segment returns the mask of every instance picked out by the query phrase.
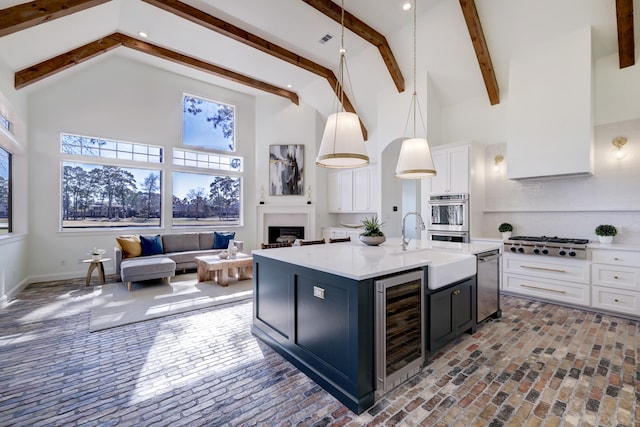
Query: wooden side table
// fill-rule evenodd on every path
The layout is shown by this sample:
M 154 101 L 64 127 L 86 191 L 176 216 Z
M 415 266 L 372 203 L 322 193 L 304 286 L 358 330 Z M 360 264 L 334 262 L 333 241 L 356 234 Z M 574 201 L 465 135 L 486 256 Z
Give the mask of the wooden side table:
M 99 284 L 103 285 L 105 281 L 105 276 L 103 263 L 112 260 L 109 258 L 102 258 L 99 260 L 90 259 L 86 260 L 83 260 L 83 263 L 89 263 L 88 272 L 86 278 L 86 286 L 89 286 L 91 279 L 92 273 L 97 267 Z

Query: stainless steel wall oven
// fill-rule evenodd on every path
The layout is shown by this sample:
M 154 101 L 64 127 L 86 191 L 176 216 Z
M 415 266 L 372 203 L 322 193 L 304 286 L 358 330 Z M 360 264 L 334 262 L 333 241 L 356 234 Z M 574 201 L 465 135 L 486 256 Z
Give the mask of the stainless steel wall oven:
M 433 231 L 462 232 L 469 232 L 469 194 L 458 194 L 436 195 L 430 197 L 429 204 L 429 225 L 428 230 Z

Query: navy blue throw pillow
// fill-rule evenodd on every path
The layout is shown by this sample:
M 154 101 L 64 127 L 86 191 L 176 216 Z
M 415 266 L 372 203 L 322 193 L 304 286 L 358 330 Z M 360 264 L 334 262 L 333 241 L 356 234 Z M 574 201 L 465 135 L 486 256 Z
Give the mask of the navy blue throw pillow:
M 233 240 L 235 236 L 235 232 L 214 232 L 214 242 L 213 249 L 228 249 L 229 241 Z
M 151 236 L 145 236 L 141 235 L 140 240 L 142 251 L 142 255 L 145 256 L 160 254 L 164 253 L 162 244 L 161 235 Z

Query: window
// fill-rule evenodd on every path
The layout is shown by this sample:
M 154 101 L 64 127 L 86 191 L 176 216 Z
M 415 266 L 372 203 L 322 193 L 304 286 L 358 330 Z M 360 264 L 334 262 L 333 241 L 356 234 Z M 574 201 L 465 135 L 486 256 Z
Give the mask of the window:
M 11 123 L 8 118 L 3 115 L 0 112 L 0 127 L 4 128 L 7 131 L 11 133 L 13 132 L 12 128 Z
M 61 150 L 64 157 L 79 156 L 90 158 L 93 163 L 78 162 L 65 159 L 62 163 L 62 229 L 123 227 L 159 227 L 161 223 L 161 170 L 145 167 L 162 162 L 163 148 L 155 146 L 72 135 L 61 134 Z M 130 164 L 138 164 L 142 167 L 131 167 Z
M 242 170 L 242 162 L 240 158 L 227 156 L 218 154 L 213 154 L 202 152 L 177 149 L 174 149 L 173 160 L 173 164 L 179 166 L 185 166 L 219 170 L 241 172 Z
M 6 234 L 11 233 L 12 229 L 11 218 L 11 157 L 10 153 L 0 147 L 0 234 Z
M 183 97 L 183 144 L 193 146 L 220 151 L 235 151 L 235 107 L 228 105 L 185 94 Z
M 240 177 L 182 172 L 173 172 L 173 226 L 234 226 L 241 225 L 240 213 L 241 209 L 241 181 Z
M 129 160 L 151 163 L 162 163 L 162 147 L 143 144 L 138 144 L 126 142 L 109 140 L 66 134 L 61 134 L 61 144 L 62 152 L 66 154 L 73 154 L 91 157 L 98 157 Z

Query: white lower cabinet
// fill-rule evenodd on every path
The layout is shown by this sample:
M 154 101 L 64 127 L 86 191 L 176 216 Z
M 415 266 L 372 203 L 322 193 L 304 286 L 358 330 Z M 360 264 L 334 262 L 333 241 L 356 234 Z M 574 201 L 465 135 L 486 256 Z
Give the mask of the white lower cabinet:
M 503 290 L 515 294 L 593 308 L 597 310 L 640 317 L 640 250 L 618 250 L 613 247 L 609 249 L 589 249 L 591 261 L 551 257 L 541 257 L 508 253 L 503 253 Z
M 539 298 L 585 306 L 589 306 L 590 297 L 589 294 L 589 285 L 584 283 L 565 282 L 560 280 L 535 278 L 530 276 L 520 276 L 507 273 L 504 278 L 503 285 L 503 289 L 506 291 Z
M 503 256 L 503 290 L 527 296 L 583 306 L 590 306 L 589 261 L 549 257 L 538 257 L 531 255 L 522 255 L 506 253 Z
M 592 254 L 591 276 L 592 306 L 595 308 L 638 316 L 640 315 L 640 252 L 600 249 L 593 249 Z

